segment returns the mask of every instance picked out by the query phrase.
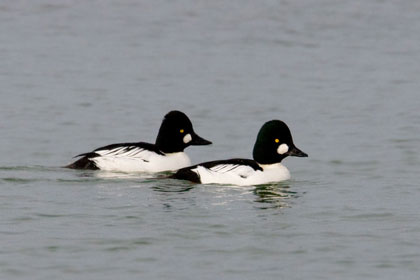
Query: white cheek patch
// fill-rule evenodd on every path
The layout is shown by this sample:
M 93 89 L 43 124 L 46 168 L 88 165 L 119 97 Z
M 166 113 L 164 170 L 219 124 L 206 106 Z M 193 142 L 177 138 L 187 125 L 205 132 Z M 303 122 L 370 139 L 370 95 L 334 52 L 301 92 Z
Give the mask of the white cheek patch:
M 278 150 L 277 148 L 277 153 L 281 155 L 282 155 L 287 152 L 288 152 L 289 148 L 288 145 L 283 143 L 284 144 L 279 145 Z
M 186 144 L 190 142 L 192 139 L 192 138 L 191 134 L 186 134 L 183 138 L 183 142 Z

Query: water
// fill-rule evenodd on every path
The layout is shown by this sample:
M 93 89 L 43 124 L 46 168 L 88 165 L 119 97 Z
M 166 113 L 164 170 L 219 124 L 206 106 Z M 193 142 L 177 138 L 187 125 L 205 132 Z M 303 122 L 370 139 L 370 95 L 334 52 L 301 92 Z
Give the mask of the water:
M 5 1 L 0 2 L 0 155 L 1 220 L 0 233 L 0 277 L 7 279 L 222 279 L 417 279 L 420 269 L 420 223 L 418 217 L 419 189 L 420 100 L 419 93 L 420 17 L 418 1 L 202 1 Z M 163 115 L 174 108 L 190 115 L 198 135 L 213 141 L 214 145 L 187 149 L 193 162 L 236 157 L 250 157 L 256 134 L 262 124 L 269 119 L 281 119 L 289 124 L 297 146 L 309 154 L 309 158 L 288 158 L 284 162 L 293 175 L 290 181 L 272 185 L 241 187 L 198 185 L 150 176 L 60 169 L 75 155 L 107 144 L 130 141 L 154 141 Z

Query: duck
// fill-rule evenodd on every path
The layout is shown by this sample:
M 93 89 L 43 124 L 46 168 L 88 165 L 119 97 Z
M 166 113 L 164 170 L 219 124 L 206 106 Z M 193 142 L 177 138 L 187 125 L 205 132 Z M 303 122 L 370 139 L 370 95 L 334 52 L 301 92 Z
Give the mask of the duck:
M 100 170 L 122 172 L 142 172 L 153 173 L 169 171 L 175 171 L 181 168 L 191 165 L 190 157 L 183 150 L 192 145 L 209 145 L 213 143 L 197 135 L 194 130 L 191 122 L 187 115 L 180 111 L 174 110 L 167 113 L 164 117 L 162 122 L 156 139 L 155 144 L 143 142 L 122 143 L 112 144 L 102 147 L 96 149 L 91 152 L 80 154 L 74 157 L 80 157 L 79 159 L 64 167 L 72 169 L 81 169 Z
M 263 124 L 257 136 L 253 151 L 253 159 L 233 158 L 233 159 L 210 161 L 183 168 L 179 170 L 170 177 L 174 179 L 187 180 L 195 183 L 206 184 L 217 184 L 242 186 L 249 185 L 258 185 L 278 182 L 288 180 L 291 178 L 289 170 L 280 162 L 288 156 L 303 157 L 308 157 L 308 155 L 296 147 L 293 141 L 289 127 L 283 121 L 277 120 L 272 120 Z

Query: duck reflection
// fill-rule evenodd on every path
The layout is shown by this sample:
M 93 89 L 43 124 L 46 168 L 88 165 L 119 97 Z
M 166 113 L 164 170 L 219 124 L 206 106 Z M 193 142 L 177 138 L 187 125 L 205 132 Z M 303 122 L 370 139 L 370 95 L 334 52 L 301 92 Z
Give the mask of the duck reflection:
M 261 209 L 278 208 L 284 208 L 291 207 L 291 199 L 299 197 L 299 195 L 297 192 L 290 190 L 290 186 L 285 184 L 278 183 L 276 184 L 269 184 L 256 186 L 253 192 L 256 197 L 254 201 L 258 203 L 257 207 Z
M 180 185 L 180 184 L 171 183 L 169 179 L 168 181 L 164 182 L 166 181 L 156 182 L 156 184 L 152 187 L 151 187 L 154 191 L 162 193 L 178 193 L 187 192 L 194 188 L 194 185 L 190 184 L 184 184 Z

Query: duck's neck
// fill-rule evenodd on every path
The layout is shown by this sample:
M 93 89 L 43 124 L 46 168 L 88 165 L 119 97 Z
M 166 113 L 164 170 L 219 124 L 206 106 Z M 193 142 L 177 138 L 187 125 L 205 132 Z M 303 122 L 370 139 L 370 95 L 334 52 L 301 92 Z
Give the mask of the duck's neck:
M 264 164 L 258 163 L 258 164 L 263 170 L 267 170 L 272 169 L 281 168 L 285 166 L 283 165 L 279 162 L 276 163 L 268 164 Z

